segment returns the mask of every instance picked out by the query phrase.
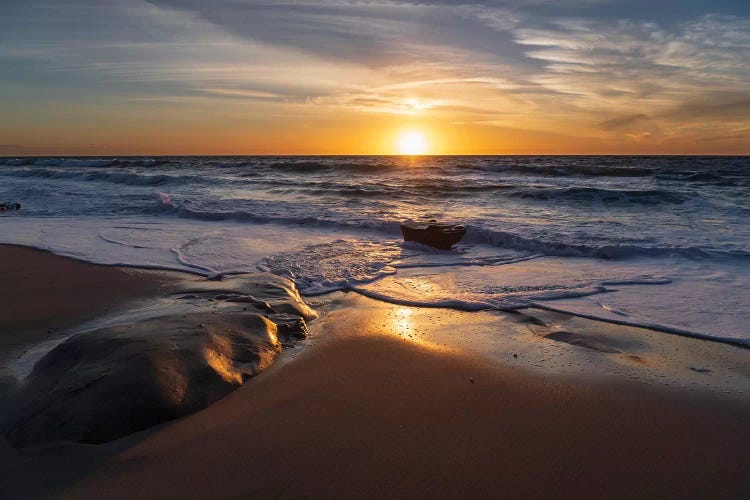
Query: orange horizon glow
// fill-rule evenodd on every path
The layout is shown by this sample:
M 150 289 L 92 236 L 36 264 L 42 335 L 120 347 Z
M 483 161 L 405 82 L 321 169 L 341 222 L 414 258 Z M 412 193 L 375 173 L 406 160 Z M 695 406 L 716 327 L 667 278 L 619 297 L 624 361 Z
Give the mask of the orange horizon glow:
M 675 138 L 658 144 L 640 143 L 627 144 L 601 135 L 595 136 L 571 126 L 564 131 L 547 130 L 542 131 L 524 127 L 514 127 L 510 119 L 506 125 L 490 125 L 463 123 L 447 123 L 424 116 L 417 125 L 405 127 L 389 117 L 361 120 L 355 117 L 332 124 L 317 120 L 302 124 L 277 124 L 261 127 L 251 123 L 225 130 L 221 122 L 183 123 L 180 128 L 163 120 L 153 120 L 149 123 L 141 122 L 124 133 L 114 129 L 94 130 L 93 126 L 70 123 L 66 129 L 57 129 L 54 123 L 46 125 L 47 133 L 27 137 L 29 146 L 0 149 L 0 156 L 158 156 L 203 155 L 207 156 L 262 155 L 409 155 L 418 154 L 441 155 L 749 155 L 750 149 L 745 143 L 728 144 L 715 141 L 711 148 L 695 140 Z M 405 130 L 416 130 L 425 137 L 425 145 L 409 152 L 399 143 Z M 89 143 L 82 141 L 84 137 L 97 140 Z
M 79 120 L 63 121 L 60 116 L 52 116 L 36 129 L 25 132 L 14 125 L 4 128 L 0 123 L 0 136 L 11 137 L 6 142 L 27 145 L 0 149 L 0 156 L 77 156 L 284 155 L 396 155 L 411 154 L 399 146 L 400 136 L 408 131 L 419 131 L 427 144 L 419 154 L 440 155 L 697 155 L 750 155 L 750 147 L 747 142 L 713 140 L 710 145 L 690 137 L 663 137 L 657 142 L 646 137 L 626 138 L 593 130 L 584 123 L 570 119 L 566 127 L 559 127 L 555 121 L 531 121 L 525 117 L 506 117 L 501 123 L 462 122 L 460 114 L 445 116 L 432 109 L 415 111 L 406 123 L 401 115 L 384 113 L 362 113 L 356 110 L 334 115 L 305 113 L 297 107 L 289 112 L 293 119 L 285 114 L 274 120 L 255 118 L 251 103 L 233 102 L 233 106 L 247 106 L 241 120 L 225 122 L 229 108 L 210 111 L 205 109 L 185 110 L 178 118 L 167 112 L 156 116 L 157 110 L 124 109 L 117 127 L 99 127 L 99 119 L 84 124 Z

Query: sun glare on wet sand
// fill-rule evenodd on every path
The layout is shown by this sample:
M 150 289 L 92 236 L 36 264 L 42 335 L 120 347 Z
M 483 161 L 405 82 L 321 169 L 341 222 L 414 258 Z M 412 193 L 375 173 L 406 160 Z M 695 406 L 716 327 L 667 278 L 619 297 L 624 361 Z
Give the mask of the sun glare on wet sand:
M 402 132 L 398 137 L 396 147 L 398 154 L 412 156 L 419 155 L 423 155 L 427 153 L 429 147 L 428 140 L 423 132 L 416 130 Z

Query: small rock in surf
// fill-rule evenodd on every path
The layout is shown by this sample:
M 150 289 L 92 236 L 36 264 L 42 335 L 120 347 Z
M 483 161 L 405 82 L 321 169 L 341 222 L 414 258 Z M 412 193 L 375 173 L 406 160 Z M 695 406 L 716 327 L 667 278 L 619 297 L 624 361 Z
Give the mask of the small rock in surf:
M 5 203 L 0 203 L 0 212 L 11 211 L 16 210 L 20 210 L 21 206 L 21 204 L 17 202 L 3 202 Z
M 435 248 L 448 250 L 455 244 L 459 242 L 466 232 L 465 226 L 459 225 L 433 223 L 427 224 L 411 223 L 407 222 L 400 225 L 402 232 L 405 241 L 415 241 Z

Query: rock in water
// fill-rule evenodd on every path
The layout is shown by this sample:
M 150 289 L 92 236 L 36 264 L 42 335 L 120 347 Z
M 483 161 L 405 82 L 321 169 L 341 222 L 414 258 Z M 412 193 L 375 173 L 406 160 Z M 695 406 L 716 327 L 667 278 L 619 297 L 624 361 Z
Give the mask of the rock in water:
M 192 281 L 177 292 L 163 309 L 150 305 L 146 319 L 139 309 L 132 314 L 137 321 L 123 322 L 74 335 L 50 351 L 36 365 L 15 398 L 5 431 L 12 444 L 22 446 L 59 441 L 102 443 L 199 410 L 220 399 L 271 364 L 281 351 L 283 344 L 306 335 L 305 318 L 315 318 L 315 313 L 301 301 L 292 282 L 273 275 L 256 274 L 217 282 Z
M 16 202 L 3 202 L 5 203 L 0 203 L 0 212 L 19 210 L 21 209 L 21 204 Z
M 457 225 L 434 223 L 427 224 L 407 223 L 402 223 L 401 226 L 402 233 L 405 241 L 415 241 L 439 249 L 449 250 L 455 244 L 460 241 L 466 231 L 465 227 L 461 225 Z

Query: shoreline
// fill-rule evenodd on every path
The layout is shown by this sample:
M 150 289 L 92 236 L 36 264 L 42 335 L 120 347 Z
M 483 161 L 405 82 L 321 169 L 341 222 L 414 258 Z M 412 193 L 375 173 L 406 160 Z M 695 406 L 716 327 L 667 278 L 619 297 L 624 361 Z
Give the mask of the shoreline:
M 85 261 L 59 256 L 46 250 L 10 244 L 0 244 L 0 274 L 2 281 L 0 288 L 0 303 L 4 305 L 0 311 L 0 331 L 13 332 L 12 337 L 5 333 L 0 340 L 0 348 L 4 351 L 16 344 L 22 345 L 74 327 L 86 321 L 123 308 L 131 301 L 151 298 L 161 289 L 176 281 L 177 272 L 164 270 L 146 271 L 132 267 L 95 265 Z
M 750 416 L 749 398 L 730 400 L 717 394 L 656 385 L 644 380 L 633 382 L 594 371 L 575 376 L 540 371 L 475 354 L 458 344 L 439 346 L 447 332 L 468 338 L 495 331 L 508 334 L 514 343 L 505 346 L 514 351 L 526 338 L 514 330 L 520 319 L 494 315 L 474 316 L 475 326 L 467 323 L 461 313 L 373 304 L 341 295 L 343 299 L 311 325 L 314 336 L 302 350 L 288 350 L 277 363 L 204 410 L 100 446 L 65 444 L 18 450 L 1 443 L 0 456 L 8 465 L 0 474 L 6 492 L 74 497 L 191 496 L 263 496 L 364 497 L 418 495 L 531 497 L 558 495 L 733 497 L 750 490 L 745 453 L 750 441 L 743 425 Z M 28 344 L 46 335 L 45 321 L 73 325 L 130 300 L 147 299 L 170 281 L 166 275 L 82 263 L 43 252 L 2 245 L 0 251 L 7 269 L 17 274 L 0 272 L 0 290 L 16 290 L 15 297 L 0 297 L 22 305 L 46 289 L 44 316 L 14 306 L 15 341 L 1 345 L 0 360 L 19 344 Z M 601 351 L 563 341 L 558 351 L 600 356 Z M 409 311 L 409 325 L 394 314 L 395 309 Z M 67 288 L 74 276 L 81 293 L 71 294 Z M 70 470 L 58 471 L 61 459 L 70 465 Z M 607 347 L 623 341 L 612 334 Z M 582 337 L 602 341 L 604 333 Z M 605 353 L 612 359 L 625 359 L 619 353 Z M 56 272 L 54 283 L 44 277 Z

